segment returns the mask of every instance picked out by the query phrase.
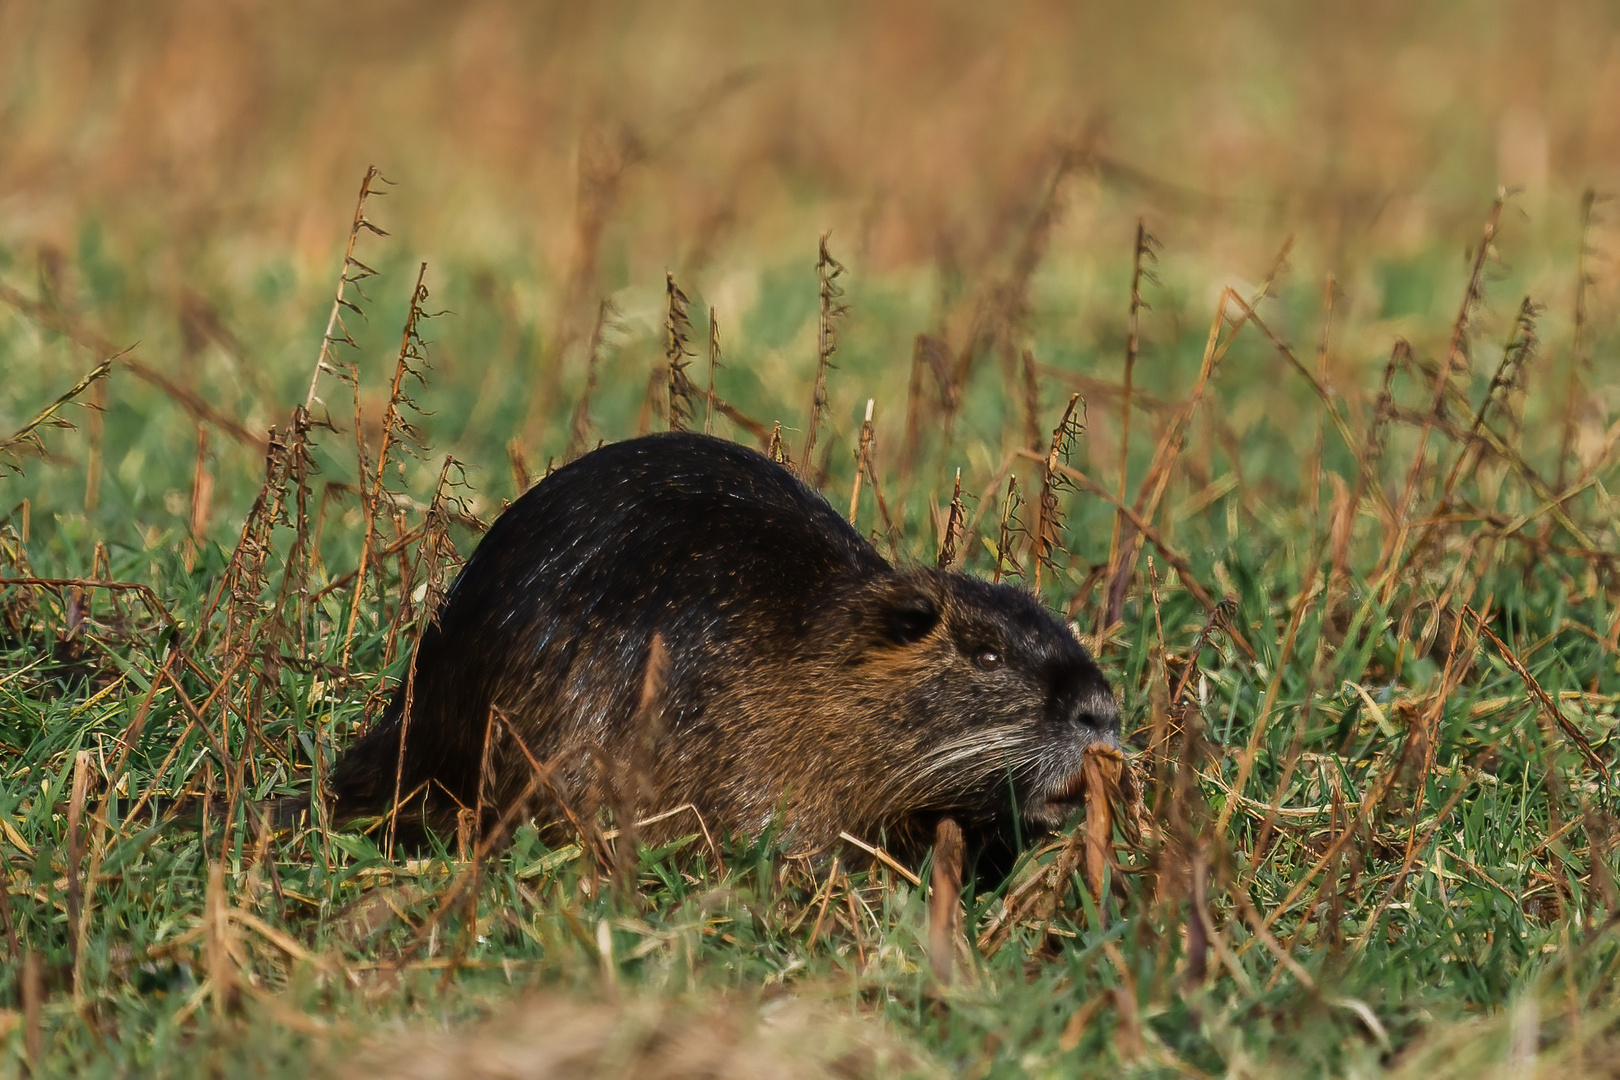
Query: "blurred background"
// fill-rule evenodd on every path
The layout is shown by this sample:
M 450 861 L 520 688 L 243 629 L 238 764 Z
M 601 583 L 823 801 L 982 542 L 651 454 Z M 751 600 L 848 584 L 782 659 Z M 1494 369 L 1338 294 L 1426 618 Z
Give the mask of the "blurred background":
M 1293 237 L 1278 294 L 1298 297 L 1275 321 L 1301 342 L 1315 343 L 1327 276 L 1338 288 L 1329 365 L 1341 393 L 1369 395 L 1395 335 L 1410 336 L 1422 356 L 1442 347 L 1497 187 L 1517 189 L 1504 216 L 1480 332 L 1504 337 L 1522 291 L 1548 305 L 1541 328 L 1553 385 L 1571 362 L 1583 191 L 1620 191 L 1620 6 L 1582 2 L 1056 3 L 883 2 L 759 5 L 712 2 L 527 3 L 91 2 L 0 4 L 0 280 L 204 394 L 253 432 L 283 421 L 309 381 L 360 176 L 373 163 L 395 184 L 368 212 L 392 236 L 363 240 L 358 256 L 384 272 L 357 335 L 368 413 L 377 416 L 417 260 L 449 315 L 432 325 L 435 384 L 429 427 L 437 445 L 484 467 L 490 491 L 510 496 L 504 446 L 515 437 L 535 463 L 560 452 L 598 300 L 611 295 L 623 314 L 601 403 L 603 435 L 627 435 L 660 345 L 666 270 L 691 294 L 700 337 L 714 306 L 727 353 L 724 392 L 765 420 L 800 425 L 814 364 L 815 244 L 822 231 L 852 273 L 842 360 L 863 374 L 833 380 L 833 430 L 848 439 L 866 397 L 878 397 L 879 435 L 898 440 L 914 335 L 928 331 L 961 348 L 978 301 L 1035 249 L 1029 294 L 1037 360 L 1118 381 L 1137 217 L 1164 246 L 1144 317 L 1143 390 L 1169 398 L 1187 385 L 1221 286 L 1252 292 Z M 191 427 L 152 386 L 115 375 L 110 390 L 102 514 L 153 513 L 191 483 Z M 0 310 L 0 426 L 13 428 L 94 362 L 87 352 L 12 310 Z M 52 436 L 49 458 L 17 490 L 78 513 L 83 440 Z M 1610 217 L 1599 200 L 1588 228 L 1586 319 L 1605 328 L 1615 296 Z M 258 451 L 217 438 L 208 448 L 224 493 L 254 481 Z M 1089 415 L 1100 470 L 1112 459 L 1113 421 L 1097 397 Z M 999 440 L 1000 413 L 978 422 L 984 438 Z M 1043 386 L 1043 406 L 1060 409 L 1066 390 Z

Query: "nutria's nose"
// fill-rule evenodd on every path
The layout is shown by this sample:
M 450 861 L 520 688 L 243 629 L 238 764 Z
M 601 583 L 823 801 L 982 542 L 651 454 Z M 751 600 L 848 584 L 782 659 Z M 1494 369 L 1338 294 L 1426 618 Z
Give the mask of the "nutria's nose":
M 1120 726 L 1120 717 L 1118 705 L 1109 689 L 1105 685 L 1093 688 L 1081 697 L 1076 718 L 1081 724 L 1112 741 L 1117 743 Z
M 1117 743 L 1120 725 L 1120 717 L 1118 705 L 1107 683 L 1096 670 L 1088 667 L 1072 672 L 1066 680 L 1059 697 L 1059 715 L 1096 735 Z

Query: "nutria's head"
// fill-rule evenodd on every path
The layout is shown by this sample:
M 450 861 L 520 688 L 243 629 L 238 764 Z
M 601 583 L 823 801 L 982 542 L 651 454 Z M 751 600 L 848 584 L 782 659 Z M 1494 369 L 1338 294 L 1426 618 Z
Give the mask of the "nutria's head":
M 1074 635 L 1024 590 L 951 573 L 919 569 L 880 574 L 842 593 L 813 634 L 828 650 L 820 667 L 834 702 L 831 730 L 814 735 L 859 778 L 860 787 L 843 793 L 866 821 L 902 831 L 946 814 L 977 830 L 1007 831 L 1016 810 L 1027 831 L 1059 827 L 1076 807 L 1083 751 L 1092 743 L 1118 744 L 1119 710 L 1104 676 Z M 869 760 L 850 762 L 851 755 L 870 754 Z

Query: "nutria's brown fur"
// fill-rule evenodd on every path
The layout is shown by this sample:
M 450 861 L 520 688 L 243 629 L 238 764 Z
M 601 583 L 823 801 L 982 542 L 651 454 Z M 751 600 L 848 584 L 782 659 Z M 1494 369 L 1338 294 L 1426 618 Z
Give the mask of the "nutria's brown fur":
M 547 774 L 536 812 L 550 815 L 602 791 L 604 769 L 630 779 L 642 814 L 692 804 L 711 831 L 753 836 L 772 828 L 790 851 L 822 850 L 846 830 L 873 840 L 929 835 L 939 815 L 956 817 L 972 839 L 1007 838 L 1017 829 L 1057 827 L 1073 807 L 1083 750 L 1094 741 L 1117 741 L 1118 711 L 1106 681 L 1075 637 L 1023 590 L 928 568 L 893 569 L 815 492 L 756 451 L 699 435 L 669 434 L 610 444 L 558 470 L 513 504 L 491 529 L 462 571 L 417 652 L 400 791 L 426 790 L 430 817 L 478 804 L 487 730 L 492 732 L 481 805 L 506 808 L 535 788 L 535 760 Z M 403 687 L 382 720 L 337 763 L 329 787 L 338 819 L 385 810 L 394 795 L 405 694 Z M 641 702 L 655 636 L 667 654 L 651 708 Z M 667 828 L 691 832 L 690 817 Z

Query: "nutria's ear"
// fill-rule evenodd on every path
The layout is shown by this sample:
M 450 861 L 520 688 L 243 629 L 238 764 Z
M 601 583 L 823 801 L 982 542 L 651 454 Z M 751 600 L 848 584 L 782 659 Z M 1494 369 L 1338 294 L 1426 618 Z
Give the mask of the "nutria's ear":
M 917 589 L 906 589 L 884 597 L 882 603 L 882 616 L 885 633 L 895 644 L 910 645 L 922 640 L 938 625 L 940 618 L 938 606 L 933 596 Z

